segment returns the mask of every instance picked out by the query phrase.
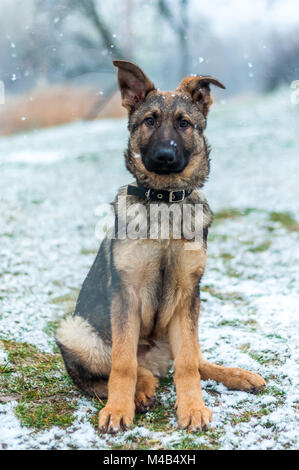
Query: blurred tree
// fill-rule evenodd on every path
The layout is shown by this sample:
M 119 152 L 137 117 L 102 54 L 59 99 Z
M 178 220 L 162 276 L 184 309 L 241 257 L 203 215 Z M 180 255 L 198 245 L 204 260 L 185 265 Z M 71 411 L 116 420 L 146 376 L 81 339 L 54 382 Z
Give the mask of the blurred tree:
M 133 4 L 133 0 L 125 0 L 125 48 L 126 56 L 128 57 L 132 57 L 133 55 L 133 44 L 132 23 L 132 18 Z
M 236 30 L 219 34 L 214 30 L 212 20 L 203 16 L 197 0 L 111 0 L 107 2 L 101 0 L 36 0 L 0 0 L 0 64 L 1 80 L 5 80 L 6 92 L 20 93 L 30 89 L 36 85 L 61 83 L 67 81 L 75 85 L 94 87 L 97 93 L 107 95 L 112 87 L 116 87 L 115 73 L 111 58 L 122 58 L 138 62 L 162 88 L 174 87 L 179 79 L 191 72 L 212 73 L 220 76 L 230 87 L 232 93 L 254 90 L 271 90 L 283 82 L 289 83 L 299 76 L 299 51 L 298 26 L 279 28 L 270 22 L 268 28 L 261 28 L 259 22 L 250 24 L 250 29 L 238 27 L 236 18 Z M 279 0 L 266 0 L 267 9 L 271 10 L 279 5 Z
M 271 51 L 267 58 L 267 63 L 264 86 L 265 91 L 271 91 L 284 83 L 290 84 L 293 80 L 297 80 L 299 76 L 299 29 L 291 32 L 272 35 L 271 42 Z
M 46 54 L 41 54 L 40 60 L 43 64 L 47 60 L 47 67 L 53 74 L 54 70 L 69 78 L 97 71 L 104 66 L 111 68 L 111 58 L 123 58 L 127 56 L 124 50 L 117 42 L 111 31 L 111 22 L 107 23 L 99 8 L 99 0 L 63 0 L 59 2 L 52 0 L 35 0 L 35 23 L 41 45 Z
M 115 37 L 114 39 L 108 25 L 105 22 L 101 14 L 100 14 L 98 6 L 99 2 L 96 0 L 70 0 L 70 6 L 79 8 L 81 11 L 85 12 L 86 15 L 92 23 L 98 32 L 104 44 L 108 51 L 110 51 L 112 57 L 120 59 L 125 59 L 126 55 L 120 46 L 116 44 Z
M 169 24 L 173 31 L 176 35 L 178 39 L 180 47 L 180 51 L 179 54 L 181 59 L 180 68 L 180 76 L 186 76 L 189 72 L 189 59 L 188 36 L 188 10 L 189 0 L 179 0 L 179 10 L 173 7 L 174 3 L 173 1 L 170 7 L 170 2 L 166 0 L 158 0 L 158 7 L 161 14 Z

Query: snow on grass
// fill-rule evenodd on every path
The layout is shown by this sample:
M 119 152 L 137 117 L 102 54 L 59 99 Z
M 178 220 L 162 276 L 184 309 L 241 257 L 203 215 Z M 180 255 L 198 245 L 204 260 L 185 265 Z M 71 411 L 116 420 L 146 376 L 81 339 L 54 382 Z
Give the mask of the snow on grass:
M 54 162 L 59 160 L 64 157 L 61 153 L 57 152 L 51 152 L 43 151 L 42 154 L 38 151 L 32 151 L 29 150 L 25 151 L 13 152 L 9 154 L 7 159 L 11 162 L 35 163 L 39 165 L 46 165 Z
M 115 436 L 99 436 L 96 429 L 97 415 L 100 405 L 77 394 L 72 399 L 76 401 L 71 424 L 64 428 L 52 425 L 41 431 L 26 425 L 16 417 L 17 401 L 0 404 L 0 447 L 33 449 L 170 448 L 185 449 L 293 449 L 298 447 L 298 411 L 299 402 L 298 377 L 299 231 L 298 185 L 297 180 L 299 161 L 295 128 L 297 124 L 299 108 L 289 103 L 288 91 L 282 90 L 274 95 L 216 106 L 210 117 L 207 135 L 212 146 L 211 176 L 204 191 L 215 214 L 215 222 L 209 234 L 207 269 L 201 287 L 200 344 L 207 359 L 226 365 L 244 367 L 261 374 L 267 380 L 267 388 L 258 395 L 229 391 L 222 385 L 211 381 L 203 382 L 203 393 L 206 404 L 213 409 L 213 421 L 209 432 L 192 434 L 177 429 L 174 409 L 175 393 L 171 377 L 161 384 L 156 408 L 145 415 L 137 415 L 133 429 Z M 73 309 L 79 288 L 93 260 L 99 244 L 94 232 L 101 215 L 96 207 L 112 200 L 119 186 L 133 180 L 124 167 L 123 154 L 127 137 L 125 120 L 108 121 L 82 122 L 0 139 L 0 175 L 1 180 L 0 219 L 1 240 L 0 249 L 0 330 L 2 339 L 36 345 L 42 353 L 53 352 L 54 344 L 53 333 L 58 320 Z M 9 381 L 11 363 L 5 347 L 0 345 L 0 370 Z
M 2 348 L 0 344 L 0 365 L 5 365 L 9 363 L 8 356 L 8 352 L 3 349 Z

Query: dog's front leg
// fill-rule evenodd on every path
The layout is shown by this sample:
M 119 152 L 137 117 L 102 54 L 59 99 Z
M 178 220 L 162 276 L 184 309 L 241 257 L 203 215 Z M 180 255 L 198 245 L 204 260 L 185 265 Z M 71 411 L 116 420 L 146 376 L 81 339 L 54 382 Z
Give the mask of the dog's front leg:
M 192 300 L 189 307 L 182 305 L 176 311 L 170 323 L 169 330 L 169 338 L 173 354 L 175 371 L 174 376 L 177 398 L 176 402 L 178 422 L 181 428 L 188 428 L 191 430 L 206 430 L 212 418 L 212 413 L 210 409 L 205 406 L 202 398 L 201 381 L 199 371 L 199 355 L 198 332 L 198 314 L 192 306 Z
M 117 294 L 112 302 L 111 311 L 112 339 L 112 366 L 108 384 L 108 400 L 106 406 L 99 412 L 99 428 L 101 432 L 115 433 L 122 429 L 124 430 L 132 424 L 134 417 L 135 407 L 134 400 L 137 376 L 137 347 L 140 329 L 140 319 L 138 315 L 138 305 L 136 297 L 133 293 L 127 293 L 126 297 Z

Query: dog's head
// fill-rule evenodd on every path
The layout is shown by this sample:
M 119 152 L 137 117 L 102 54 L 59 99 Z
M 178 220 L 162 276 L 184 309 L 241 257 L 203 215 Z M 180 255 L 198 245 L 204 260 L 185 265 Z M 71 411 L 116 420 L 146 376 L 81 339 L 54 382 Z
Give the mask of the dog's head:
M 210 90 L 210 84 L 225 88 L 220 82 L 210 76 L 189 76 L 185 78 L 174 92 L 165 92 L 158 90 L 139 67 L 129 62 L 118 60 L 113 62 L 118 69 L 118 81 L 122 99 L 122 105 L 128 110 L 130 138 L 126 155 L 126 163 L 129 170 L 144 186 L 156 189 L 191 189 L 202 186 L 209 173 L 209 149 L 203 134 L 206 124 L 207 115 L 212 101 Z

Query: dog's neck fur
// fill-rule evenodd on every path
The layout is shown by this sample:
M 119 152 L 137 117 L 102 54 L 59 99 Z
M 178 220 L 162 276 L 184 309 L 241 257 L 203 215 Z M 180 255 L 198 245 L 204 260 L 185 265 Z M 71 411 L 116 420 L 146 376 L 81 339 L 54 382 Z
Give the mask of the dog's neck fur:
M 127 217 L 130 206 L 138 204 L 139 205 L 143 205 L 146 209 L 146 213 L 142 214 L 141 215 L 138 221 L 139 225 L 144 227 L 146 226 L 148 230 L 147 234 L 147 238 L 150 238 L 150 232 L 151 222 L 150 218 L 151 212 L 150 207 L 153 205 L 160 205 L 159 201 L 154 201 L 140 198 L 133 195 L 128 195 L 127 188 L 129 187 L 126 185 L 120 188 L 117 195 L 112 204 L 114 209 L 116 226 L 117 228 L 120 224 L 127 227 L 127 224 L 131 222 L 132 217 Z M 187 204 L 192 206 L 192 212 L 191 223 L 192 231 L 194 231 L 195 224 L 194 215 L 195 217 L 194 207 L 199 204 L 202 206 L 203 214 L 203 226 L 199 228 L 203 231 L 204 241 L 204 246 L 206 243 L 207 233 L 209 228 L 213 221 L 213 214 L 203 194 L 197 190 L 193 190 L 191 194 L 181 201 L 176 203 L 176 205 L 180 206 L 182 211 L 182 205 Z M 179 222 L 181 233 L 183 233 L 182 218 Z M 170 227 L 173 228 L 172 219 L 170 216 Z M 170 203 L 162 202 L 168 206 L 174 203 Z M 141 234 L 139 238 L 143 238 L 143 234 Z M 125 203 L 125 209 L 123 206 Z

